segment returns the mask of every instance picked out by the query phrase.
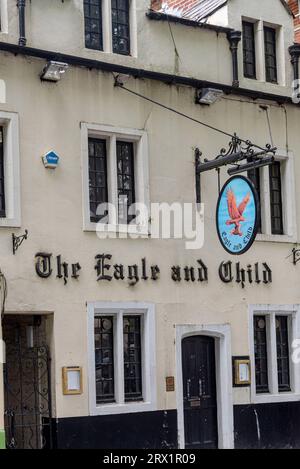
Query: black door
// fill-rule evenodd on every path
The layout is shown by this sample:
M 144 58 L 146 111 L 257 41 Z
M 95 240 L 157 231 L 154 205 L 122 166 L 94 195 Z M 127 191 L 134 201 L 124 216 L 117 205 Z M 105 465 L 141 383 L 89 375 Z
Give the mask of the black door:
M 3 337 L 6 347 L 6 363 L 4 367 L 5 413 L 5 423 L 6 445 L 9 449 L 44 449 L 52 448 L 51 401 L 50 356 L 46 340 L 45 323 L 42 317 L 14 316 L 5 316 L 3 322 Z
M 217 401 L 216 396 L 215 343 L 213 338 L 202 336 L 194 336 L 183 339 L 182 346 L 183 386 L 184 408 L 185 444 L 187 449 L 218 449 Z

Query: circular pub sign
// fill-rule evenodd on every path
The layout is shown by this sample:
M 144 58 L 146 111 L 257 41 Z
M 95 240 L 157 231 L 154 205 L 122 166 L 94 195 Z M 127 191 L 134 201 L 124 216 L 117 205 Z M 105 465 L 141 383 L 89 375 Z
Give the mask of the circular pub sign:
M 217 206 L 216 218 L 218 235 L 221 243 L 227 252 L 234 255 L 241 255 L 250 249 L 256 237 L 258 229 L 259 212 L 260 208 L 257 191 L 250 180 L 243 176 L 236 176 L 227 181 L 220 194 Z

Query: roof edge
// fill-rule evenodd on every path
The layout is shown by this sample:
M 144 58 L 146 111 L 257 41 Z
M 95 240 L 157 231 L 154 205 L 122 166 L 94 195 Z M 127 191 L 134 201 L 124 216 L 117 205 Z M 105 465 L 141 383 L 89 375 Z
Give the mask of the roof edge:
M 197 28 L 203 28 L 201 29 L 211 30 L 218 33 L 222 33 L 226 34 L 234 30 L 232 28 L 221 26 L 190 20 L 186 18 L 171 15 L 153 10 L 149 9 L 146 15 L 150 20 L 162 21 L 166 21 L 180 24 Z

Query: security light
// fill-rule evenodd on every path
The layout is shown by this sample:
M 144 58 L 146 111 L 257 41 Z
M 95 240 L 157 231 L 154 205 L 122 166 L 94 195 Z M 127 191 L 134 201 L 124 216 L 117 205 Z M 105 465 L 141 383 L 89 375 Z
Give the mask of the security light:
M 204 89 L 198 91 L 197 94 L 196 102 L 199 104 L 212 105 L 223 97 L 224 93 L 223 91 L 219 89 L 209 88 L 202 88 Z
M 54 61 L 49 61 L 44 68 L 40 76 L 41 80 L 44 81 L 58 82 L 68 69 L 69 65 L 66 63 Z
M 231 168 L 228 171 L 228 175 L 231 176 L 256 169 L 260 168 L 261 167 L 268 166 L 274 163 L 274 157 L 268 157 L 261 160 L 254 162 L 246 164 Z

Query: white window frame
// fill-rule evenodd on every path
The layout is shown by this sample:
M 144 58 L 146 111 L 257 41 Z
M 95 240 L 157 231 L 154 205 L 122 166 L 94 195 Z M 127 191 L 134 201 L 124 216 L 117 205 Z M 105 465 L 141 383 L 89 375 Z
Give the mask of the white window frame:
M 242 21 L 252 22 L 255 26 L 255 43 L 256 65 L 256 80 L 271 87 L 286 86 L 285 52 L 284 37 L 284 28 L 280 25 L 272 24 L 256 18 L 242 17 Z M 277 70 L 277 83 L 270 83 L 266 81 L 265 47 L 264 32 L 264 26 L 272 28 L 276 31 L 276 48 Z M 244 79 L 250 83 L 254 81 L 251 79 L 244 77 Z
M 296 206 L 295 202 L 296 198 L 295 182 L 294 159 L 293 152 L 284 150 L 278 150 L 275 159 L 281 163 L 281 174 L 282 178 L 281 182 L 282 188 L 282 199 L 283 219 L 284 235 L 272 235 L 271 216 L 270 186 L 269 171 L 269 166 L 260 169 L 261 204 L 262 233 L 257 235 L 256 241 L 268 242 L 297 243 L 297 227 Z
M 135 129 L 120 128 L 106 125 L 102 125 L 83 123 L 81 124 L 82 142 L 83 207 L 83 227 L 84 231 L 97 231 L 97 224 L 90 221 L 89 179 L 89 168 L 88 139 L 91 137 L 105 139 L 107 142 L 107 169 L 108 191 L 108 202 L 112 204 L 115 208 L 115 213 L 109 213 L 109 222 L 105 230 L 106 233 L 115 233 L 130 234 L 142 237 L 149 237 L 149 216 L 150 212 L 149 179 L 148 144 L 148 139 L 147 132 Z M 117 219 L 118 207 L 117 167 L 116 144 L 117 140 L 129 141 L 134 143 L 134 168 L 135 186 L 136 204 L 141 204 L 147 209 L 142 213 L 140 213 L 138 218 L 139 224 L 134 221 L 129 224 L 119 224 Z
M 0 33 L 3 34 L 8 34 L 8 9 L 7 0 L 0 0 Z
M 119 303 L 93 302 L 87 304 L 88 318 L 88 346 L 89 368 L 89 410 L 91 416 L 103 415 L 122 414 L 155 411 L 157 406 L 156 375 L 155 316 L 155 309 L 153 304 L 143 303 Z M 96 405 L 96 398 L 95 361 L 94 320 L 95 316 L 114 316 L 114 352 L 115 394 L 116 402 L 111 404 L 106 404 Z M 142 377 L 143 401 L 139 402 L 125 402 L 124 389 L 124 361 L 123 338 L 123 317 L 130 315 L 140 315 L 142 318 Z
M 300 305 L 251 305 L 249 308 L 249 337 L 251 360 L 251 373 L 252 377 L 251 390 L 251 402 L 257 404 L 267 403 L 290 402 L 300 400 L 300 364 L 294 364 L 292 360 L 292 345 L 295 340 L 300 338 Z M 257 394 L 256 390 L 255 371 L 254 331 L 253 317 L 261 315 L 266 316 L 267 324 L 267 342 L 268 364 L 269 393 Z M 275 320 L 276 316 L 289 316 L 289 336 L 290 358 L 290 370 L 291 392 L 279 393 L 278 386 L 278 373 L 277 360 L 276 337 L 276 325 Z
M 137 21 L 136 12 L 137 8 L 136 4 L 136 0 L 130 0 L 130 54 L 128 55 L 118 54 L 113 52 L 112 37 L 112 15 L 111 0 L 102 0 L 102 23 L 103 45 L 103 50 L 99 51 L 91 49 L 84 47 L 87 52 L 112 54 L 117 55 L 124 57 L 130 57 L 137 58 L 137 43 L 138 45 L 137 36 Z M 83 13 L 84 16 L 84 10 Z
M 0 218 L 0 227 L 21 227 L 21 212 L 20 189 L 20 161 L 19 138 L 19 119 L 18 114 L 8 112 L 0 111 L 0 124 L 3 128 L 4 148 L 3 146 L 4 156 L 4 166 L 5 188 L 5 194 L 6 218 Z

